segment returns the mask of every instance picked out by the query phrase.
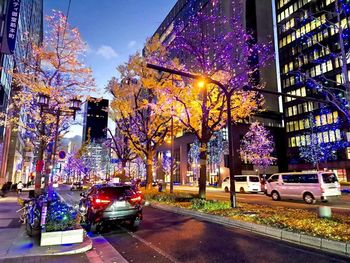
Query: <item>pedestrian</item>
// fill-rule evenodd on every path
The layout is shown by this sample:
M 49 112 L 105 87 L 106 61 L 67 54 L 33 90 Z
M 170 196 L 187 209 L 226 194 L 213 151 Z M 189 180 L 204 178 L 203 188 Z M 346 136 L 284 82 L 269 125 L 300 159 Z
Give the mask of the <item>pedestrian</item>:
M 8 184 L 6 183 L 2 185 L 0 196 L 2 197 L 6 197 L 5 196 L 8 191 Z
M 23 188 L 23 184 L 22 181 L 19 181 L 18 185 L 17 183 L 17 193 L 20 194 L 21 193 Z

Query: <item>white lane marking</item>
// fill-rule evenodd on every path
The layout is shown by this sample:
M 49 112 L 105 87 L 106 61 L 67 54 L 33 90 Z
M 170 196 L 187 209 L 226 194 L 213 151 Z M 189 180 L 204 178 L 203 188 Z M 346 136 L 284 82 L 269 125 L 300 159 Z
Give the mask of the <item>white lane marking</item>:
M 130 235 L 134 238 L 145 244 L 147 246 L 154 250 L 172 262 L 177 263 L 181 262 L 179 261 L 175 258 L 165 252 L 161 249 L 155 246 L 151 243 L 140 237 L 124 228 L 121 228 L 124 230 Z

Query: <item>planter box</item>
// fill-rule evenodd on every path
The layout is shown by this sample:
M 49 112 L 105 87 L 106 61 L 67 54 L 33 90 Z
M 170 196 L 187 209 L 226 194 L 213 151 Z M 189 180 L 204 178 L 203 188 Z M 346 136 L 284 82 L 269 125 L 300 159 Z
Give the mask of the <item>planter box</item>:
M 83 240 L 84 232 L 82 228 L 80 229 L 70 230 L 64 231 L 44 232 L 41 233 L 40 246 L 60 245 L 65 244 L 81 243 Z

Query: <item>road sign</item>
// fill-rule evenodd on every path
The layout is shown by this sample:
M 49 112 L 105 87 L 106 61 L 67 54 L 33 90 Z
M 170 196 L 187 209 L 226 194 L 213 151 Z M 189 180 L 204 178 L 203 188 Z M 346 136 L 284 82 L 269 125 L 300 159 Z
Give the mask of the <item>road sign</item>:
M 65 151 L 60 151 L 58 155 L 60 159 L 64 159 L 66 156 L 66 155 Z

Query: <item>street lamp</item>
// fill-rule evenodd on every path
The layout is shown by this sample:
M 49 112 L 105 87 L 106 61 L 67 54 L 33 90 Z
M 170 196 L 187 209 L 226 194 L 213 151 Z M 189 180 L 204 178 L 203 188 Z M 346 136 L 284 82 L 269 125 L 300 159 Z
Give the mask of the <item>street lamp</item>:
M 82 101 L 77 98 L 74 98 L 69 101 L 69 110 L 63 110 L 60 108 L 50 108 L 49 103 L 50 97 L 47 95 L 39 92 L 37 101 L 40 106 L 40 114 L 45 113 L 50 114 L 56 117 L 54 142 L 52 155 L 51 156 L 51 166 L 50 164 L 51 172 L 51 180 L 49 180 L 49 175 L 46 175 L 45 180 L 45 184 L 46 188 L 49 184 L 49 191 L 53 190 L 52 189 L 53 170 L 55 166 L 56 155 L 57 147 L 58 135 L 59 121 L 61 116 L 72 116 L 75 120 L 76 112 L 80 110 Z M 43 162 L 43 143 L 40 149 L 41 153 L 38 158 Z M 41 130 L 41 135 L 45 134 L 44 133 L 45 123 L 43 118 Z M 36 181 L 38 180 L 40 179 L 36 179 Z M 40 180 L 41 182 L 41 175 Z M 37 189 L 37 182 L 36 187 Z
M 233 94 L 234 90 L 232 88 L 230 91 L 228 85 L 225 85 L 218 81 L 212 79 L 208 77 L 204 77 L 202 76 L 171 69 L 160 66 L 147 63 L 147 67 L 153 69 L 160 71 L 167 72 L 173 74 L 182 76 L 193 79 L 198 80 L 197 84 L 199 88 L 204 88 L 207 83 L 211 83 L 217 85 L 221 89 L 224 94 L 226 98 L 227 104 L 227 126 L 228 130 L 229 152 L 229 159 L 230 181 L 230 197 L 231 207 L 234 208 L 236 207 L 236 199 L 234 174 L 233 155 L 233 144 L 231 114 L 231 98 Z

